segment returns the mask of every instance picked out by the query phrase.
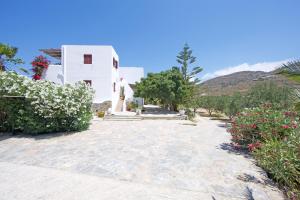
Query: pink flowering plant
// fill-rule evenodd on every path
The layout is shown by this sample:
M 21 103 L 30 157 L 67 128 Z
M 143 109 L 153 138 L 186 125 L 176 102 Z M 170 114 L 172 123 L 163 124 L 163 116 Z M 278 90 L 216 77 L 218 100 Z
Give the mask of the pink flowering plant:
M 251 109 L 246 109 L 241 113 L 237 114 L 237 115 L 233 120 L 231 126 L 228 130 L 231 133 L 233 142 L 236 146 L 245 147 L 252 151 L 260 147 L 262 143 L 270 139 L 283 140 L 290 135 L 294 130 L 298 128 L 299 120 L 296 113 L 291 111 L 282 111 L 277 109 L 273 109 L 272 105 L 266 104 L 260 107 Z
M 50 62 L 47 58 L 41 55 L 36 57 L 35 58 L 31 63 L 32 65 L 32 71 L 34 72 L 33 79 L 36 80 L 40 80 L 44 71 L 47 70 L 48 66 L 49 66 Z

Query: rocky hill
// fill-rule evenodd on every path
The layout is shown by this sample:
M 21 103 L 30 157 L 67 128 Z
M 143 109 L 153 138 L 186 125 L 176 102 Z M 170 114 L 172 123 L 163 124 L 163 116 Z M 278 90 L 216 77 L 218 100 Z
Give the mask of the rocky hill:
M 244 92 L 248 91 L 251 87 L 260 82 L 269 81 L 273 81 L 281 85 L 286 85 L 292 87 L 300 88 L 300 85 L 287 79 L 285 76 L 273 72 L 253 71 L 243 71 L 227 75 L 214 78 L 206 81 L 200 84 L 200 93 L 210 95 L 230 95 L 236 92 Z

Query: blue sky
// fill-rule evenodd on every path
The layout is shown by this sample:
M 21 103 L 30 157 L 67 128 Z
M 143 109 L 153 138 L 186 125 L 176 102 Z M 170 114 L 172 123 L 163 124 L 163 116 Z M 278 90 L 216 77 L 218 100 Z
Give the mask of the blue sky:
M 202 75 L 209 78 L 218 75 L 222 75 L 222 71 L 237 71 L 241 69 L 258 69 L 265 70 L 265 66 L 300 57 L 300 11 L 300 0 L 180 0 L 71 0 L 53 0 L 49 1 L 33 0 L 12 0 L 1 2 L 1 21 L 0 42 L 10 44 L 19 48 L 19 57 L 23 58 L 28 66 L 33 57 L 41 53 L 37 49 L 46 48 L 56 48 L 64 44 L 87 44 L 112 45 L 116 50 L 120 58 L 121 66 L 143 66 L 146 72 L 155 72 L 166 69 L 176 64 L 176 56 L 186 42 L 191 46 L 197 59 L 197 64 L 204 67 Z

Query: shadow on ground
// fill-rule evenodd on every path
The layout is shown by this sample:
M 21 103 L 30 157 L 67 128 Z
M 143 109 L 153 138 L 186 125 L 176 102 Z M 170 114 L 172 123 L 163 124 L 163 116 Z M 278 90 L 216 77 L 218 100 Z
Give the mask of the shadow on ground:
M 267 179 L 267 175 L 264 171 L 260 171 L 260 173 L 266 178 L 260 179 L 259 179 L 256 177 L 252 175 L 245 173 L 244 173 L 241 175 L 237 176 L 237 179 L 242 181 L 252 183 L 265 185 L 272 186 L 272 187 L 276 186 L 274 182 L 268 178 Z
M 177 112 L 168 110 L 169 109 L 158 107 L 160 106 L 144 106 L 143 114 L 159 115 L 172 114 L 177 114 Z
M 223 143 L 219 145 L 218 149 L 222 149 L 222 150 L 226 151 L 231 154 L 240 155 L 244 156 L 246 158 L 251 158 L 251 156 L 247 150 L 245 149 L 236 148 L 232 143 Z
M 227 128 L 229 127 L 227 123 L 221 123 L 216 125 L 219 127 L 224 128 L 228 129 Z
M 9 133 L 0 133 L 0 141 L 1 141 L 12 138 L 25 138 L 37 140 L 49 139 L 53 138 L 58 137 L 69 135 L 71 135 L 79 132 L 58 132 L 56 133 L 42 133 L 37 135 L 33 134 L 13 133 L 15 134 Z
M 177 114 L 177 112 L 168 110 L 169 109 L 159 108 L 144 108 L 145 110 L 144 109 L 143 114 L 163 115 L 166 114 Z

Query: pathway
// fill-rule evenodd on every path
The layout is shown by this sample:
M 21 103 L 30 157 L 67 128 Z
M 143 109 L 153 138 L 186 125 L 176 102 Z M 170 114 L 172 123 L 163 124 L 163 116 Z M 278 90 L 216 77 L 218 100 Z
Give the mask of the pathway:
M 229 144 L 230 136 L 221 122 L 202 118 L 196 125 L 187 121 L 158 120 L 130 121 L 94 121 L 89 131 L 65 135 L 47 135 L 35 137 L 0 137 L 0 198 L 5 199 L 97 199 L 127 199 L 131 200 L 152 199 L 181 199 L 252 199 L 275 200 L 283 199 L 281 192 L 267 179 L 264 172 L 254 164 L 253 160 L 247 156 L 234 151 Z

